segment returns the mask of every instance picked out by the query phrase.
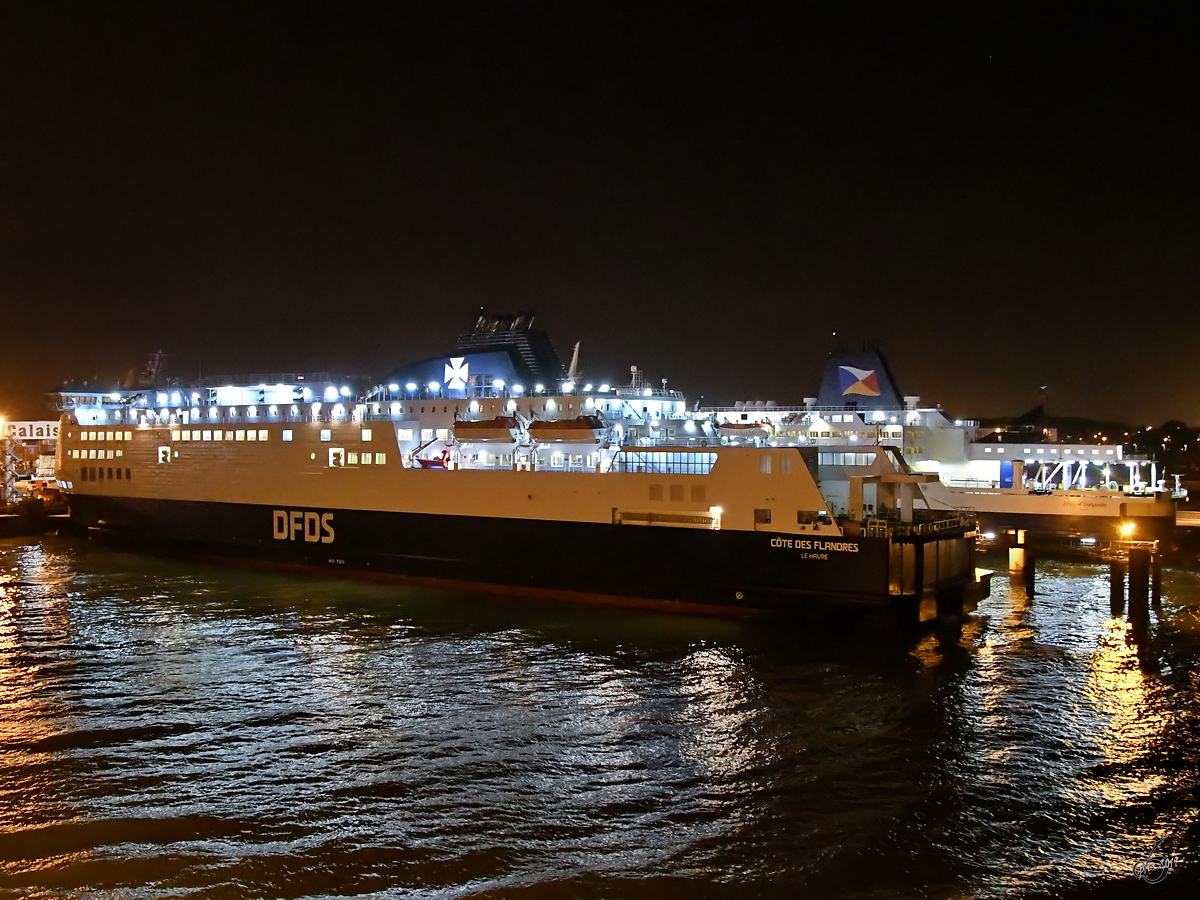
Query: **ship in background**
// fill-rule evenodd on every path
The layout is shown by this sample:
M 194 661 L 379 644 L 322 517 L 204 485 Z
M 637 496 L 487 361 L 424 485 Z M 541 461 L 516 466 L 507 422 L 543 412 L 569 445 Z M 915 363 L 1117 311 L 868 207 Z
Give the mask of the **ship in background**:
M 940 487 L 936 474 L 914 472 L 894 447 L 829 444 L 820 448 L 730 437 L 706 414 L 690 411 L 682 393 L 650 385 L 636 366 L 622 386 L 579 380 L 578 351 L 565 367 L 546 334 L 533 327 L 533 317 L 481 315 L 451 352 L 400 367 L 381 383 L 361 390 L 348 380 L 295 374 L 170 386 L 63 392 L 56 475 L 77 523 L 103 536 L 192 553 L 374 573 L 589 599 L 626 599 L 681 609 L 802 611 L 832 601 L 892 610 L 909 621 L 959 613 L 976 583 L 974 519 L 925 494 Z
M 1007 531 L 1024 530 L 1038 536 L 1074 539 L 1086 545 L 1104 541 L 1173 540 L 1177 501 L 1186 497 L 1177 477 L 1168 479 L 1151 457 L 1128 453 L 1122 444 L 1060 442 L 1054 428 L 1042 427 L 1035 416 L 1018 429 L 1007 425 L 982 426 L 977 420 L 950 419 L 940 407 L 923 405 L 919 396 L 902 394 L 882 352 L 868 345 L 861 350 L 835 349 L 827 360 L 817 397 L 805 397 L 803 407 L 787 407 L 759 401 L 706 410 L 723 434 L 733 426 L 766 445 L 824 447 L 828 445 L 881 446 L 897 448 L 914 472 L 937 473 L 941 485 L 925 490 L 933 505 L 975 515 L 985 538 L 993 539 Z

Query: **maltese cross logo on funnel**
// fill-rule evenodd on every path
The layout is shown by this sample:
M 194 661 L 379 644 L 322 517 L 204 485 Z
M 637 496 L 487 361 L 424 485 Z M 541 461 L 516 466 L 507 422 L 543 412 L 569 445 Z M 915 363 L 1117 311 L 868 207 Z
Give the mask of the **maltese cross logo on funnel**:
M 876 375 L 874 370 L 865 370 L 847 366 L 839 366 L 839 377 L 843 396 L 854 394 L 873 397 L 879 397 L 881 393 Z
M 469 375 L 469 364 L 465 362 L 465 357 L 450 358 L 449 364 L 444 366 L 444 378 L 447 388 L 461 390 L 465 388 Z

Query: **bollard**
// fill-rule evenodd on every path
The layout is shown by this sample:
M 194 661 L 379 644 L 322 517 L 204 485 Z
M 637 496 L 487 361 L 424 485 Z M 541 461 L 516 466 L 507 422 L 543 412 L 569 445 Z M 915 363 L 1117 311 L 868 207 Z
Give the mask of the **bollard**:
M 1110 564 L 1109 580 L 1110 584 L 1110 611 L 1113 618 L 1123 615 L 1125 610 L 1125 566 L 1120 560 L 1112 560 Z
M 1148 624 L 1149 614 L 1149 581 L 1151 562 L 1149 549 L 1132 549 L 1129 554 L 1129 591 L 1128 618 L 1136 635 L 1144 633 Z

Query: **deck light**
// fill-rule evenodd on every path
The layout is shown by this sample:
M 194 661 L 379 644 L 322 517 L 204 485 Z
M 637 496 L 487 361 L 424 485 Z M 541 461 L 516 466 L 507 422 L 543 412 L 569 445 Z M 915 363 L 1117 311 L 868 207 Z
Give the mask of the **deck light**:
M 574 388 L 574 384 L 570 382 L 565 382 L 562 386 L 563 393 L 571 393 Z
M 518 383 L 511 386 L 511 392 L 518 394 L 523 393 L 524 389 L 523 385 Z
M 498 391 L 503 390 L 505 383 L 502 379 L 495 379 L 492 383 L 493 388 Z
M 332 386 L 328 386 L 324 392 L 324 397 L 326 401 L 334 401 L 337 397 L 337 392 L 336 388 Z
M 586 384 L 583 389 L 585 392 L 589 392 L 593 390 L 593 385 L 590 383 Z
M 603 393 L 607 393 L 610 389 L 610 385 L 605 383 L 601 383 L 599 390 Z
M 390 383 L 388 386 L 389 391 L 395 392 L 399 390 L 399 385 L 396 383 Z
M 410 383 L 406 383 L 405 387 L 407 391 L 416 391 L 417 387 L 416 383 L 408 382 Z
M 440 387 L 440 383 L 436 381 L 431 381 L 428 385 L 428 387 L 431 392 L 435 392 L 439 391 Z
M 544 392 L 545 388 L 543 384 L 539 383 L 534 387 L 535 393 L 540 393 Z
M 344 397 L 350 397 L 351 392 L 348 386 L 343 386 L 340 390 L 340 394 Z

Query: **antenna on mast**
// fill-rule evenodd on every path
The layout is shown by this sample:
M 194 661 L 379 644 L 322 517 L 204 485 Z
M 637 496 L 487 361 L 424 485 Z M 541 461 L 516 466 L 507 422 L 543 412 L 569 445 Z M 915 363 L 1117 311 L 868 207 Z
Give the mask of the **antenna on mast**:
M 578 367 L 580 346 L 580 342 L 576 342 L 574 346 L 572 357 L 568 370 L 568 381 L 573 382 L 577 380 L 579 372 Z

